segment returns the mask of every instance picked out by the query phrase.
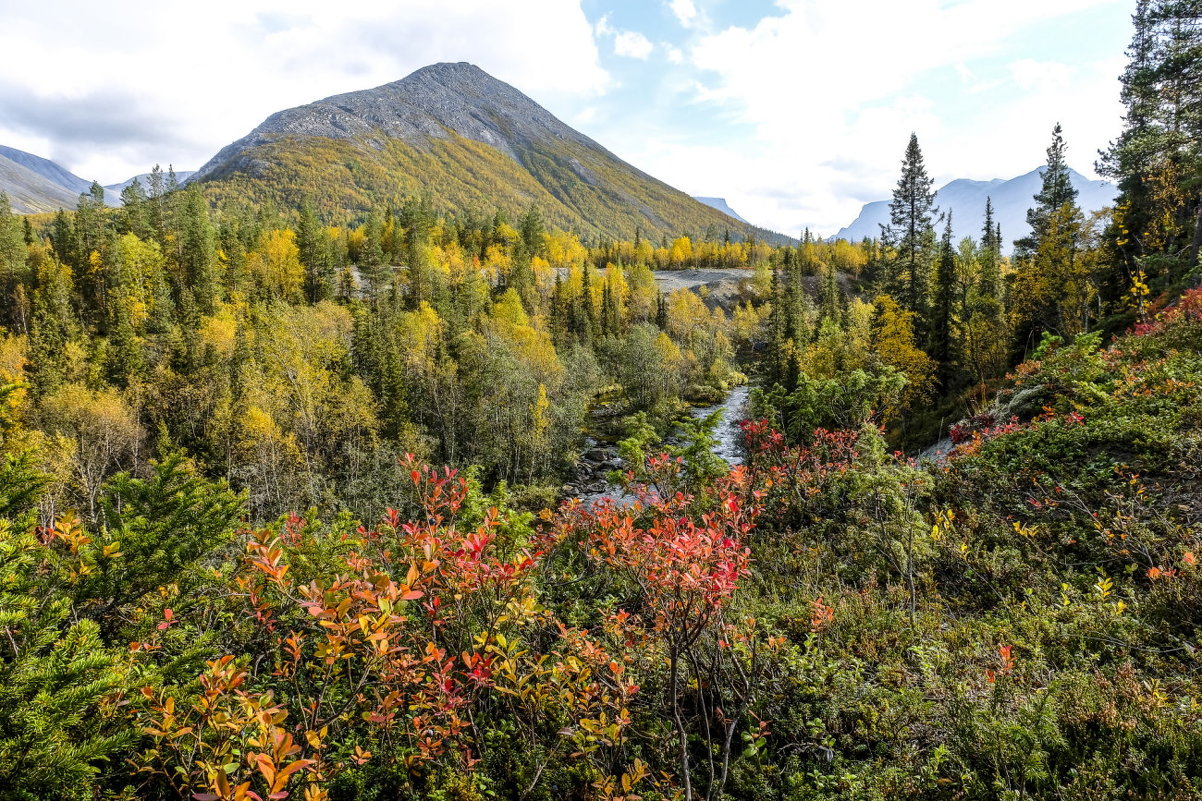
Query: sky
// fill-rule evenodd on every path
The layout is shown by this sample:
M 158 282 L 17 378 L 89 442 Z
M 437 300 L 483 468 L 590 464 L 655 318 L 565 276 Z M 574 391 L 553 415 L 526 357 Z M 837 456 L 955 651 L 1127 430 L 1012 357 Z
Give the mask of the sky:
M 955 178 L 1012 178 L 1043 164 L 1053 125 L 1062 122 L 1072 167 L 1093 178 L 1096 156 L 1121 130 L 1118 76 L 1124 67 L 1134 0 L 640 0 L 405 0 L 332 3 L 327 0 L 209 0 L 197 4 L 150 0 L 0 0 L 0 143 L 54 160 L 84 178 L 114 184 L 160 164 L 191 171 L 274 112 L 335 94 L 389 83 L 433 62 L 468 61 L 512 85 L 628 162 L 692 195 L 725 197 L 738 214 L 762 226 L 794 235 L 806 227 L 826 236 L 853 220 L 864 203 L 890 197 L 911 131 L 916 133 L 936 187 Z

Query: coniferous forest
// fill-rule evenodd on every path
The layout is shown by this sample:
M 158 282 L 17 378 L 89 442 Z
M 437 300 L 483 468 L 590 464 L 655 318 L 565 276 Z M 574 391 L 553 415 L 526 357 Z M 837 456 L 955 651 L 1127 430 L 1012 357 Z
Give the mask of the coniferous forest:
M 919 136 L 904 142 L 889 223 L 876 239 L 775 244 L 723 229 L 615 239 L 557 229 L 532 204 L 523 215 L 465 209 L 431 193 L 339 213 L 307 199 L 294 207 L 155 171 L 109 208 L 98 185 L 70 213 L 17 215 L 0 202 L 0 799 L 524 799 L 1202 799 L 1202 288 L 1202 26 L 1196 1 L 1139 0 L 1122 88 L 1126 126 L 1098 164 L 1120 189 L 1115 207 L 1085 216 L 1067 174 L 1072 131 L 1050 128 L 1041 188 L 1027 213 L 1032 232 L 1007 253 L 990 205 L 979 235 L 957 241 L 935 198 Z M 747 385 L 735 466 L 715 455 L 722 413 L 701 414 Z M 689 270 L 715 271 L 695 287 L 664 282 Z M 581 500 L 584 473 L 608 490 Z

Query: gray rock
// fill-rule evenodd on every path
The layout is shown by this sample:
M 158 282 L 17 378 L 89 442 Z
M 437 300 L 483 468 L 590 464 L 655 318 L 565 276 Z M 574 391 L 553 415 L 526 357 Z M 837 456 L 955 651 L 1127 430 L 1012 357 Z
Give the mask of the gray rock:
M 372 89 L 333 96 L 313 103 L 275 113 L 245 137 L 224 148 L 197 172 L 195 180 L 224 172 L 243 151 L 284 136 L 320 137 L 346 139 L 382 134 L 421 147 L 432 140 L 447 138 L 452 132 L 502 151 L 519 163 L 529 146 L 549 139 L 573 142 L 609 154 L 600 145 L 563 123 L 524 94 L 467 62 L 436 64 L 420 69 L 401 80 Z M 570 168 L 586 182 L 595 183 L 596 175 L 577 160 Z

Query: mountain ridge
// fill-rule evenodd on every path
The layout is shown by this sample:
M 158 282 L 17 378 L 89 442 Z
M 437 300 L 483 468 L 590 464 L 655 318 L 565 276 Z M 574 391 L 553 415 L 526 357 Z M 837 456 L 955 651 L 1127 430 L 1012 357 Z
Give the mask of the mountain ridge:
M 786 236 L 756 227 L 699 202 L 623 160 L 587 136 L 571 128 L 520 91 L 471 64 L 460 62 L 429 65 L 397 81 L 370 89 L 336 95 L 272 114 L 251 132 L 220 150 L 193 178 L 215 196 L 244 195 L 296 204 L 307 197 L 328 213 L 347 215 L 378 203 L 393 203 L 427 191 L 454 210 L 490 213 L 497 208 L 515 217 L 536 205 L 550 224 L 594 238 L 633 238 L 637 231 L 656 238 L 728 230 L 736 237 L 773 242 L 792 241 Z
M 78 198 L 78 193 L 74 193 L 22 163 L 0 154 L 0 192 L 4 192 L 8 197 L 12 211 L 22 214 L 52 212 L 61 209 L 74 209 Z
M 935 205 L 942 211 L 952 210 L 953 236 L 956 241 L 968 235 L 979 240 L 983 225 L 986 197 L 992 198 L 995 220 L 1001 225 L 1004 251 L 1010 252 L 1014 241 L 1029 234 L 1030 229 L 1026 222 L 1026 211 L 1034 205 L 1033 197 L 1040 189 L 1045 165 L 1010 179 L 977 180 L 961 178 L 948 182 L 936 192 Z M 857 218 L 831 238 L 858 241 L 865 237 L 880 238 L 880 225 L 889 223 L 889 199 L 865 204 Z M 1079 193 L 1078 204 L 1086 214 L 1112 204 L 1118 188 L 1108 182 L 1091 180 L 1070 168 L 1070 180 Z
M 747 223 L 749 222 L 730 207 L 725 198 L 719 197 L 713 197 L 693 196 L 694 199 L 731 217 L 741 222 Z
M 140 181 L 145 189 L 149 188 L 149 180 L 152 174 L 148 172 L 135 175 L 121 182 L 104 186 L 104 189 L 117 193 L 119 199 L 120 192 L 129 186 L 136 180 Z M 186 184 L 196 173 L 196 171 L 175 171 L 177 182 L 181 185 Z M 163 173 L 164 180 L 167 176 L 167 173 Z
M 75 209 L 80 194 L 89 193 L 93 182 L 79 177 L 55 161 L 10 146 L 0 145 L 0 190 L 9 195 L 12 210 L 18 213 L 36 213 Z M 130 177 L 121 183 L 103 186 L 105 203 L 113 208 L 121 205 L 120 191 L 137 179 L 146 180 L 150 173 Z M 194 173 L 184 172 L 177 174 L 181 182 Z

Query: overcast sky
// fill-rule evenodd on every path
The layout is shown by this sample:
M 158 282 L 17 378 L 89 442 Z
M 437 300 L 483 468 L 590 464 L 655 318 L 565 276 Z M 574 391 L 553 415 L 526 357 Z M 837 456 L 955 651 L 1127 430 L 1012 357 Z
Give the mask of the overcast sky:
M 742 217 L 791 234 L 806 226 L 828 235 L 852 220 L 864 202 L 889 197 L 910 132 L 916 131 L 933 178 L 1012 178 L 1041 164 L 1053 124 L 1063 122 L 1071 166 L 1092 177 L 1096 151 L 1116 136 L 1122 124 L 1117 82 L 1130 36 L 1131 0 L 438 0 L 342 3 L 325 0 L 209 0 L 197 4 L 152 0 L 0 0 L 0 143 L 53 159 L 82 177 L 115 184 L 158 163 L 194 170 L 226 144 L 244 135 L 272 112 L 335 94 L 392 82 L 431 62 L 468 60 L 523 91 L 555 114 L 643 170 L 691 194 L 724 196 Z

